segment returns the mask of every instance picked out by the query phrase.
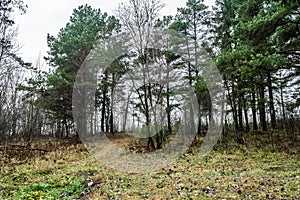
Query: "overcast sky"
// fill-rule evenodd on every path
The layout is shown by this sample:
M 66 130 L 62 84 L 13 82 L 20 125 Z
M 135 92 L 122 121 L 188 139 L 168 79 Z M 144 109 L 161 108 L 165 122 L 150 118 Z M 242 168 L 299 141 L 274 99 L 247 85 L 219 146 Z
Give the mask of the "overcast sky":
M 43 57 L 47 55 L 46 52 L 48 50 L 47 45 L 47 33 L 56 36 L 60 29 L 64 27 L 69 20 L 72 13 L 73 9 L 85 4 L 91 5 L 94 8 L 100 8 L 102 12 L 106 12 L 112 16 L 114 10 L 117 8 L 119 3 L 127 0 L 23 0 L 28 6 L 26 14 L 22 15 L 16 14 L 15 20 L 18 27 L 18 41 L 22 48 L 19 55 L 27 62 L 31 62 L 34 64 L 39 56 Z M 176 12 L 178 7 L 184 7 L 186 0 L 162 0 L 167 5 L 162 11 L 162 15 L 174 15 Z M 211 5 L 215 0 L 205 0 L 206 5 Z

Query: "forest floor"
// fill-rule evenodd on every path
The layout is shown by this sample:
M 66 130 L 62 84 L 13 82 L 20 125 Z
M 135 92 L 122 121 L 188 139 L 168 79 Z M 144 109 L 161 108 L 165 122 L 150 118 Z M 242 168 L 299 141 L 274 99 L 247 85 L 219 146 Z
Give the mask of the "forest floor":
M 300 148 L 299 144 L 282 139 L 276 144 L 270 145 L 268 140 L 260 140 L 253 138 L 247 142 L 248 146 L 235 144 L 225 145 L 219 144 L 216 149 L 211 152 L 204 158 L 200 159 L 197 153 L 198 147 L 183 155 L 175 162 L 155 172 L 138 174 L 120 172 L 102 165 L 94 156 L 89 153 L 81 143 L 69 139 L 61 140 L 49 139 L 41 141 L 32 142 L 30 147 L 21 151 L 5 150 L 0 151 L 0 199 L 300 199 Z M 118 146 L 126 146 L 134 144 L 133 139 L 120 134 L 108 137 Z M 20 148 L 23 144 L 19 144 L 13 148 Z M 50 150 L 46 152 L 37 149 Z

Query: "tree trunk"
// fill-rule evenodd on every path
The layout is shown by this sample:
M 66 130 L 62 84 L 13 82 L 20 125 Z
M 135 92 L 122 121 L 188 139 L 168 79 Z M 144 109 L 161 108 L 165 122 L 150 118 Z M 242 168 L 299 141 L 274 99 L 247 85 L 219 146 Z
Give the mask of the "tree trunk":
M 259 86 L 259 96 L 260 98 L 258 102 L 259 112 L 261 127 L 263 131 L 267 131 L 266 113 L 265 110 L 265 93 L 264 88 L 265 90 L 263 83 L 260 83 Z
M 238 119 L 239 127 L 238 129 L 240 132 L 243 131 L 243 110 L 242 101 L 240 98 L 238 101 Z
M 107 134 L 110 130 L 110 106 L 106 106 L 107 110 L 106 111 L 107 113 L 105 115 L 105 131 Z
M 248 111 L 246 101 L 244 95 L 242 95 L 242 100 L 243 104 L 244 114 L 245 122 L 246 132 L 249 132 L 250 131 L 249 122 L 248 115 Z
M 235 129 L 235 133 L 237 134 L 238 128 L 238 121 L 236 109 L 235 100 L 235 93 L 234 95 L 235 91 L 234 82 L 232 79 L 232 87 L 230 92 L 230 87 L 227 80 L 226 76 L 224 76 L 224 83 L 226 87 L 228 94 L 229 103 L 232 110 L 232 113 L 233 121 Z
M 56 138 L 60 138 L 62 130 L 61 129 L 61 122 L 57 122 L 57 128 L 56 126 L 55 136 Z
M 253 85 L 252 92 L 251 105 L 252 113 L 253 129 L 254 130 L 258 130 L 257 117 L 256 102 L 256 96 L 254 87 Z
M 235 131 L 238 132 L 239 130 L 239 126 L 238 115 L 236 105 L 236 98 L 237 100 L 236 95 L 235 87 L 234 83 L 235 84 L 233 80 L 232 82 L 232 96 L 231 100 L 233 117 L 234 121 Z
M 127 99 L 126 103 L 124 116 L 123 127 L 123 131 L 125 134 L 126 130 L 126 127 L 128 115 L 129 103 L 132 92 L 133 91 L 131 91 L 128 96 Z M 134 122 L 133 123 L 134 125 Z
M 201 109 L 199 105 L 199 112 L 198 125 L 197 135 L 199 135 L 200 137 L 202 130 L 202 125 L 201 116 L 200 112 L 201 114 Z
M 116 74 L 112 73 L 112 79 L 111 94 L 111 101 L 110 116 L 110 133 L 114 135 L 114 117 L 113 113 L 114 101 L 114 95 L 115 79 L 115 75 Z
M 106 112 L 106 107 L 107 95 L 106 97 L 107 91 L 107 79 L 108 74 L 107 69 L 104 73 L 103 86 L 102 95 L 103 95 L 102 99 L 102 103 L 101 118 L 101 131 L 104 132 L 105 132 L 105 122 L 106 120 L 105 121 L 106 116 L 105 118 Z
M 273 92 L 272 83 L 271 72 L 268 72 L 268 83 L 269 99 L 269 106 L 271 121 L 271 126 L 274 130 L 276 127 L 276 118 L 274 102 Z
M 66 115 L 64 115 L 63 123 L 65 128 L 66 134 L 67 139 L 69 136 L 69 129 Z
M 286 117 L 285 108 L 283 94 L 283 85 L 281 82 L 280 87 L 280 91 L 281 103 L 282 111 L 282 115 L 284 122 L 286 121 Z
M 166 111 L 167 115 L 167 119 L 168 133 L 170 134 L 172 132 L 171 117 L 171 113 L 170 98 L 170 92 L 169 77 L 169 65 L 168 63 L 167 70 L 167 94 L 166 98 L 167 102 L 167 107 Z

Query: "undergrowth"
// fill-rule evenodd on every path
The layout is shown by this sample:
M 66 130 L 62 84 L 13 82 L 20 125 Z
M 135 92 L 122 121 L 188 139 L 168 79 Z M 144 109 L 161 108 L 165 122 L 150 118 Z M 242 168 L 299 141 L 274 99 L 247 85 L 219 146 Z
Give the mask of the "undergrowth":
M 203 158 L 198 155 L 199 149 L 197 145 L 174 162 L 155 172 L 139 174 L 121 173 L 103 165 L 94 156 L 87 152 L 82 144 L 69 142 L 68 140 L 60 141 L 49 140 L 35 144 L 51 151 L 43 154 L 38 153 L 34 156 L 20 158 L 1 154 L 3 160 L 0 173 L 0 199 L 132 199 L 252 199 L 300 199 L 300 173 L 299 144 L 283 138 L 273 145 L 266 136 L 249 135 L 244 145 L 237 145 L 236 143 L 220 141 L 213 151 Z

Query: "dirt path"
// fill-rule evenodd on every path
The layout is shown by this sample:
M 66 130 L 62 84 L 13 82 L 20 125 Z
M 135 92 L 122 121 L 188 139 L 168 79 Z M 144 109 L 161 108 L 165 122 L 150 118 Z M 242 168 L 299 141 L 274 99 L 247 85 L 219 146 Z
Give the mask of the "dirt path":
M 116 133 L 113 135 L 110 133 L 106 133 L 106 135 L 111 142 L 112 142 L 119 147 L 125 147 L 129 145 L 129 144 L 135 140 L 136 140 L 136 138 L 127 134 L 123 133 Z

